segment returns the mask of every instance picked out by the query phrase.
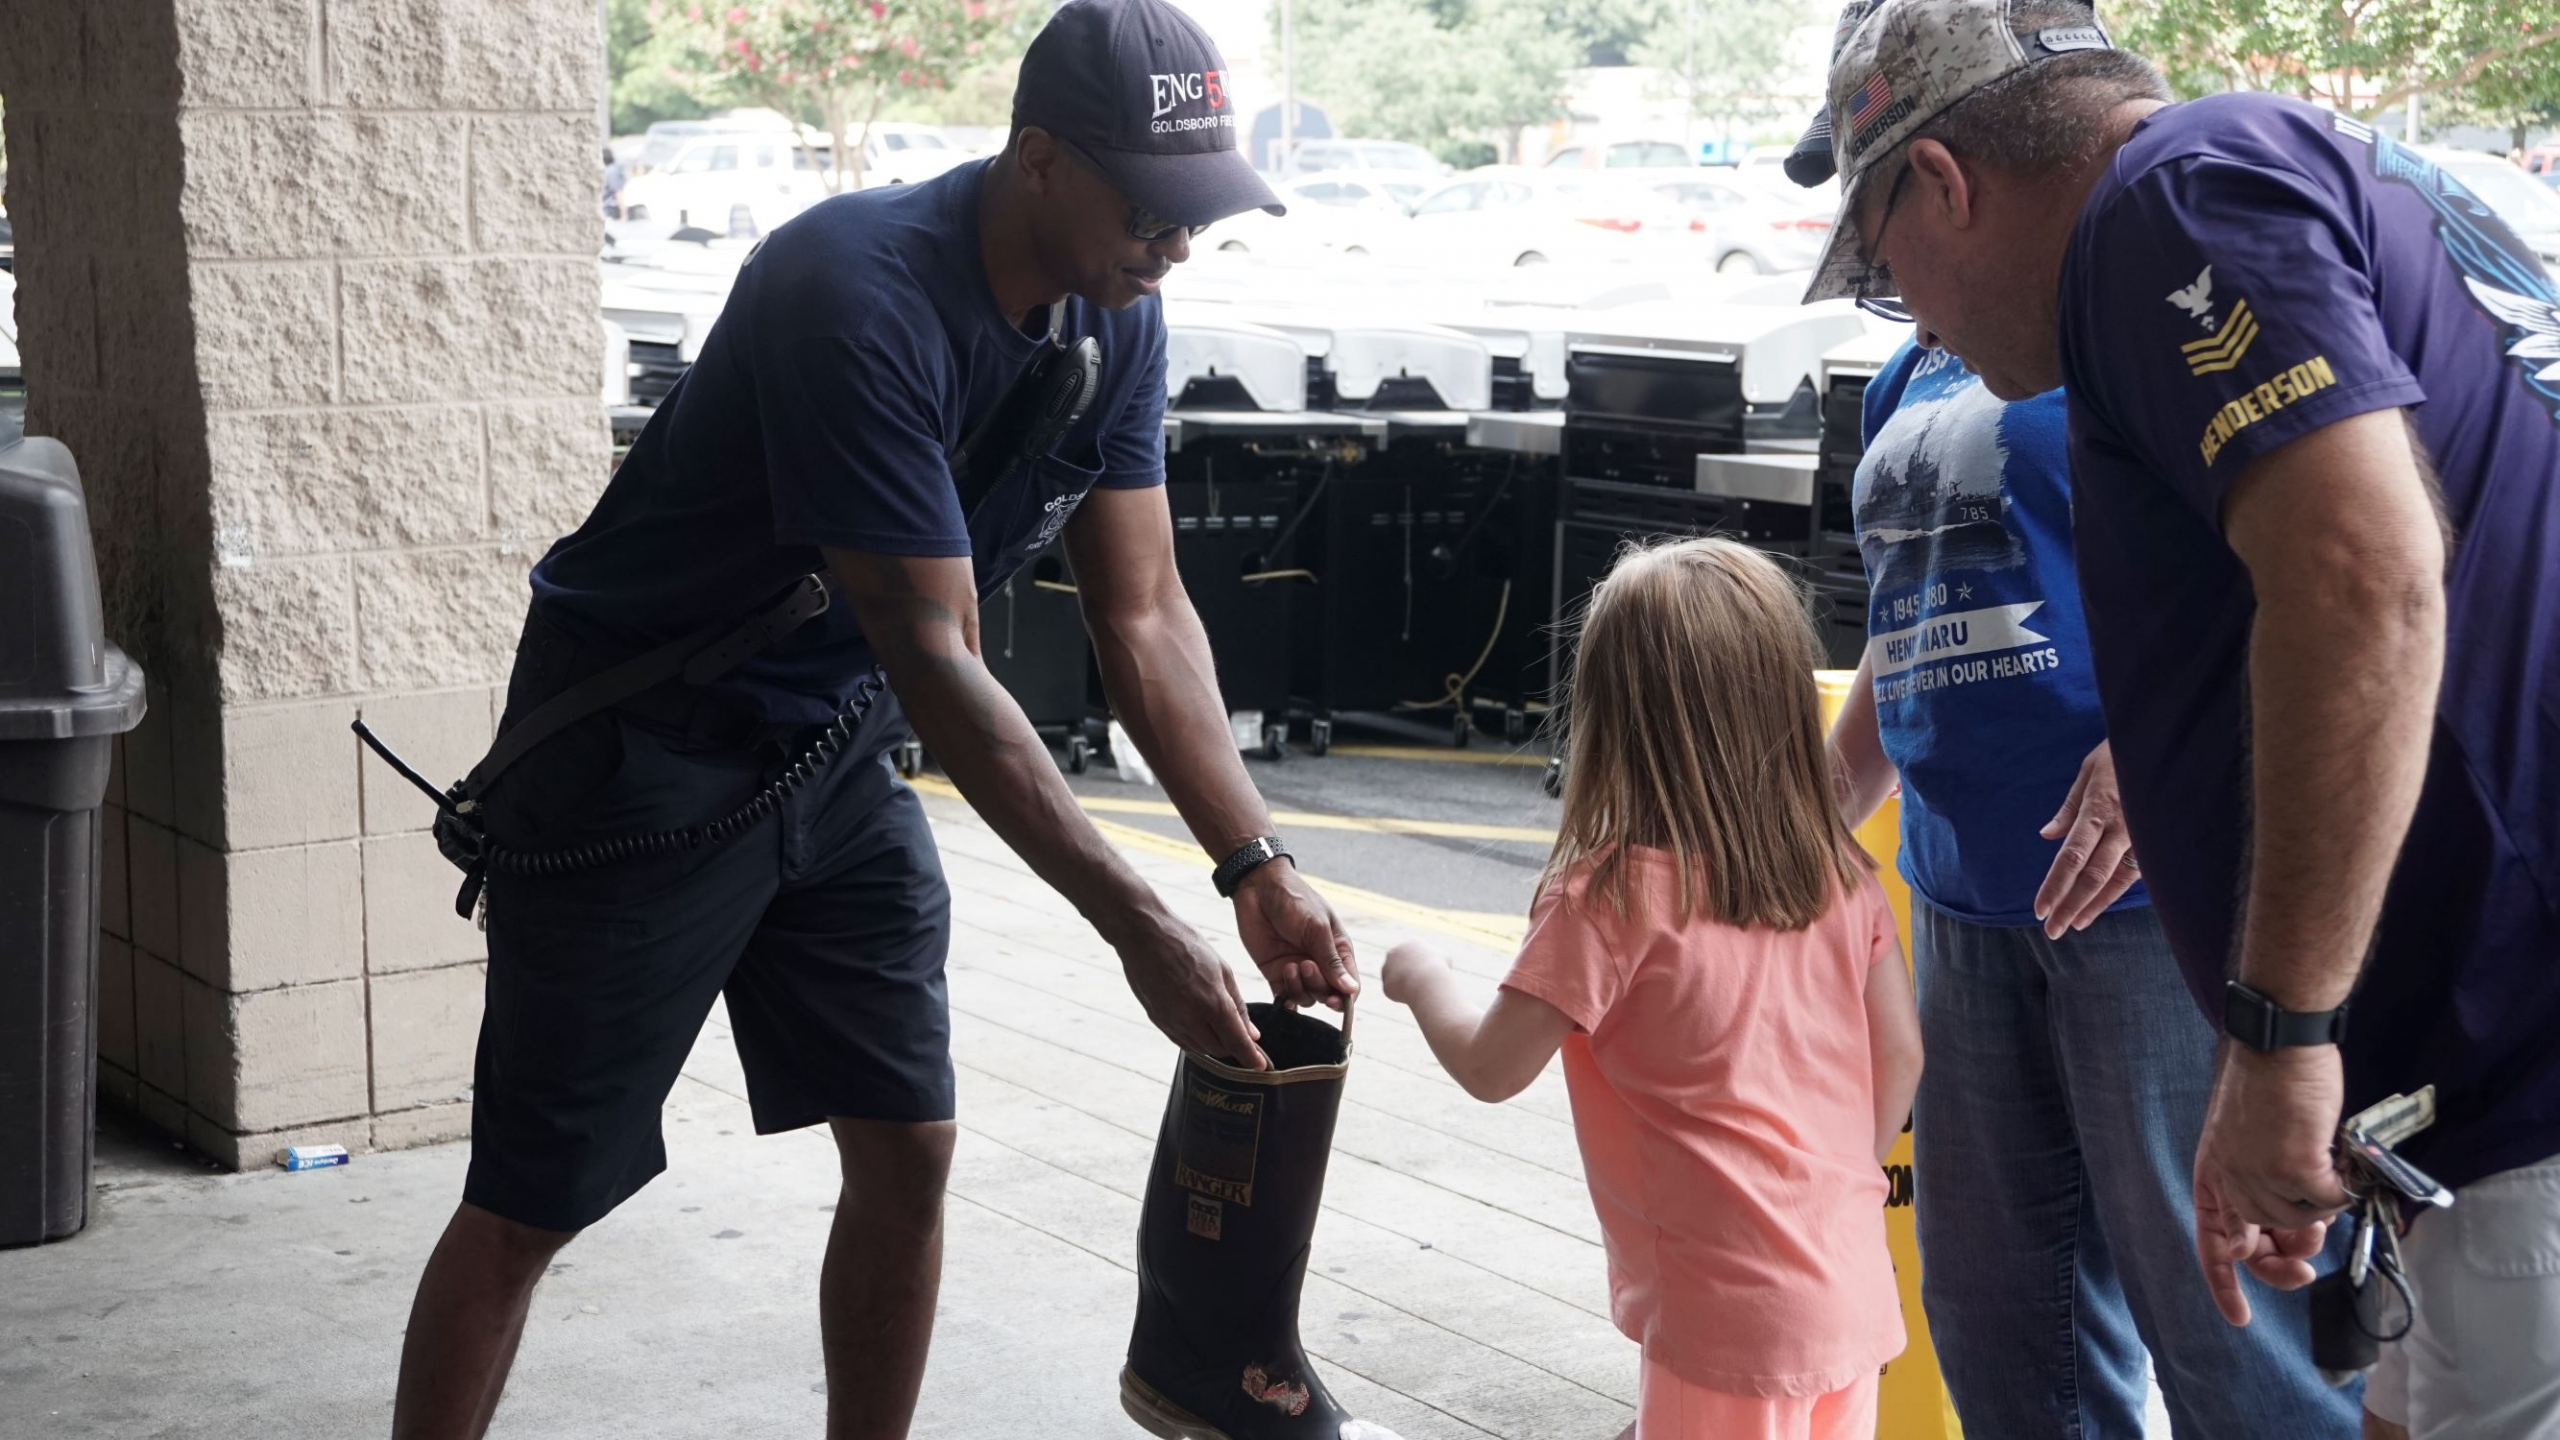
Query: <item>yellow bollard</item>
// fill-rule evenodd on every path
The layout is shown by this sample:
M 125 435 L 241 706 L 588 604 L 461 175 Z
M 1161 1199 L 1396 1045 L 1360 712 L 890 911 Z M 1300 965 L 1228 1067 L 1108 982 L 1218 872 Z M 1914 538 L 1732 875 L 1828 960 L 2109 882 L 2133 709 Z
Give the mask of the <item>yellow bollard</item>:
M 1887 1233 L 1908 1340 L 1906 1351 L 1883 1369 L 1880 1387 L 1877 1440 L 1960 1440 L 1961 1430 L 1941 1378 L 1919 1293 L 1920 1265 L 1912 1204 L 1915 1186 L 1911 1138 L 1907 1130 L 1888 1157 Z M 1906 961 L 1911 953 L 1910 896 L 1897 868 L 1899 795 L 1889 799 L 1857 831 L 1858 840 L 1878 864 L 1878 874 L 1897 920 Z M 1853 671 L 1819 671 L 1816 676 L 1822 696 L 1826 726 L 1836 716 L 1855 678 Z

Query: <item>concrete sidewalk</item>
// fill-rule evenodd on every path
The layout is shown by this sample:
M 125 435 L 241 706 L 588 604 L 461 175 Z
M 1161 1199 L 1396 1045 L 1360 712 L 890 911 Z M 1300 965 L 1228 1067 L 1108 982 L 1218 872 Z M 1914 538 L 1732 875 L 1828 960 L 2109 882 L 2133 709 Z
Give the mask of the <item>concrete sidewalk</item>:
M 349 1168 L 220 1175 L 154 1141 L 103 1142 L 91 1228 L 68 1243 L 0 1254 L 0 1436 L 343 1437 L 386 1433 L 402 1327 L 418 1270 L 459 1193 L 467 1146 L 361 1156 Z M 1138 1437 L 1116 1405 L 1116 1378 L 1134 1300 L 1133 1227 L 1175 1053 L 1144 1021 L 1108 950 L 962 806 L 932 799 L 958 917 L 950 971 L 963 1133 L 953 1178 L 942 1316 L 915 1433 L 927 1437 Z M 1343 1402 L 1411 1439 L 1609 1440 L 1632 1415 L 1636 1351 L 1607 1322 L 1604 1267 L 1557 1072 L 1500 1108 L 1476 1104 L 1442 1076 L 1402 1010 L 1381 1003 L 1365 1009 L 1302 1314 L 1305 1338 Z M 724 1016 L 716 1012 L 666 1109 L 670 1171 L 566 1252 L 538 1295 L 514 1382 L 493 1434 L 526 1438 L 817 1436 L 825 1408 L 815 1317 L 817 1270 L 836 1192 L 835 1155 L 822 1130 L 755 1138 Z M 1426 932 L 1488 986 L 1507 960 L 1502 923 L 1337 887 L 1336 898 L 1369 966 L 1395 940 Z M 1178 844 L 1121 828 L 1114 835 L 1175 906 L 1238 958 L 1229 909 L 1209 894 L 1199 860 Z

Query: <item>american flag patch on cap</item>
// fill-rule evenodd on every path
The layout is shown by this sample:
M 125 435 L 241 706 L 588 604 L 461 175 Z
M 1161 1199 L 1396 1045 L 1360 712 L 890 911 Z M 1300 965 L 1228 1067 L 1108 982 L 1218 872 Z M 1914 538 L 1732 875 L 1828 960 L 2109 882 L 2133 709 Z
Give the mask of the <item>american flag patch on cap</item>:
M 1850 117 L 1850 130 L 1854 133 L 1865 128 L 1868 123 L 1891 103 L 1893 95 L 1885 75 L 1878 73 L 1872 77 L 1856 95 Z

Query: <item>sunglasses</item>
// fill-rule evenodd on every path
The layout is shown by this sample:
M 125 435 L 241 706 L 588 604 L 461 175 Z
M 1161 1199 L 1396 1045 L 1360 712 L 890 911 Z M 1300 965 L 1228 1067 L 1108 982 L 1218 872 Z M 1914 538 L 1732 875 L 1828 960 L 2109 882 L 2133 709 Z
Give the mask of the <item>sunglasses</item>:
M 1209 228 L 1207 223 L 1188 226 L 1162 220 L 1138 204 L 1132 202 L 1127 205 L 1126 232 L 1130 238 L 1147 243 L 1155 243 L 1179 231 L 1187 231 L 1187 238 L 1195 238 Z M 1090 155 L 1071 142 L 1053 136 L 1061 147 L 1109 184 L 1109 175 Z
M 1128 208 L 1126 231 L 1131 238 L 1144 242 L 1152 243 L 1163 239 L 1177 231 L 1187 231 L 1186 239 L 1195 239 L 1210 226 L 1205 223 L 1186 227 L 1172 222 L 1162 221 L 1139 205 L 1131 203 Z

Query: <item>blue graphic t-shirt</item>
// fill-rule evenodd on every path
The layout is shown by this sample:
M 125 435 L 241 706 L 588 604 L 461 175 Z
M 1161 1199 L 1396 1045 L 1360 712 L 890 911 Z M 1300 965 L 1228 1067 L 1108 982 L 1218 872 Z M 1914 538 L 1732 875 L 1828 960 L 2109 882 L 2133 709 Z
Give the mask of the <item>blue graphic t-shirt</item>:
M 1866 448 L 1853 485 L 1856 529 L 1873 591 L 1867 652 L 1882 744 L 1902 783 L 1900 869 L 1921 899 L 1956 918 L 1984 925 L 2034 925 L 2033 900 L 2060 846 L 2037 833 L 2063 803 L 2085 757 L 2104 736 L 2070 553 L 2064 405 L 2059 391 L 2010 405 L 1999 400 L 1953 355 L 1906 343 L 1864 392 Z M 2115 908 L 2146 904 L 2139 884 Z
M 2216 1015 L 2235 940 L 2250 841 L 2248 646 L 2255 605 L 2248 575 L 2221 535 L 2224 497 L 2253 460 L 2304 434 L 2358 413 L 2402 407 L 2435 471 L 2451 537 L 2446 578 L 2448 644 L 2423 792 L 2394 873 L 2344 1042 L 2348 1110 L 2434 1083 L 2441 1118 L 2407 1147 L 2412 1159 L 2453 1186 L 2560 1152 L 2560 420 L 2560 292 L 2524 243 L 2446 172 L 2358 123 L 2279 97 L 2231 94 L 2165 108 L 2145 119 L 2093 188 L 2072 238 L 2060 285 L 2062 359 L 2071 417 L 2079 571 L 2128 818 L 2165 928 L 2198 999 Z
M 1061 335 L 1099 338 L 1101 384 L 1084 416 L 1043 460 L 1023 466 L 968 519 L 961 513 L 947 458 L 1031 363 L 1045 339 L 1017 330 L 998 310 L 980 258 L 977 212 L 982 165 L 966 165 L 931 181 L 832 197 L 775 230 L 748 259 L 697 360 L 657 410 L 589 518 L 536 565 L 531 582 L 542 613 L 589 644 L 636 653 L 719 619 L 742 617 L 799 576 L 825 569 L 820 547 L 919 557 L 973 556 L 980 596 L 989 595 L 1060 532 L 1091 487 L 1150 487 L 1163 482 L 1164 325 L 1156 299 L 1114 312 L 1071 297 L 1062 306 Z M 825 722 L 874 661 L 849 605 L 838 604 L 718 684 L 781 724 Z

